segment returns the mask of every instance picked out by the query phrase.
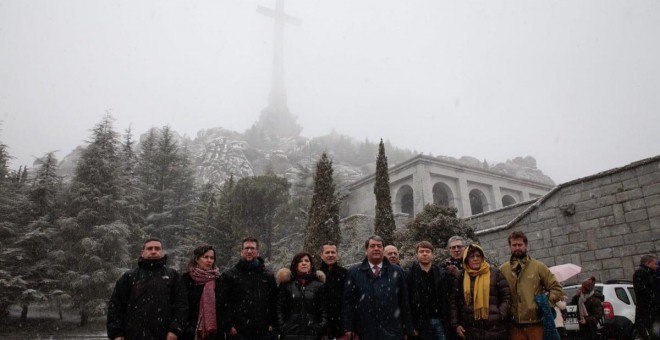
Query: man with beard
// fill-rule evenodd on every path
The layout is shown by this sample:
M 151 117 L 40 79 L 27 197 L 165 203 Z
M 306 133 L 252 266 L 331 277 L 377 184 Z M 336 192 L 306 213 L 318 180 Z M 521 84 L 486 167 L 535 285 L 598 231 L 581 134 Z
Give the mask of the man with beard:
M 259 244 L 257 239 L 249 237 L 242 240 L 241 258 L 236 265 L 221 276 L 221 299 L 225 305 L 223 309 L 225 330 L 233 339 L 247 339 L 254 340 L 269 339 L 274 327 L 277 323 L 276 309 L 277 293 L 276 281 L 273 274 L 264 268 L 264 261 L 259 255 Z
M 524 232 L 516 231 L 510 234 L 508 238 L 511 254 L 510 260 L 501 266 L 500 270 L 508 282 L 511 292 L 512 302 L 511 315 L 513 316 L 511 334 L 511 340 L 543 340 L 543 329 L 540 314 L 533 296 L 548 293 L 548 300 L 553 304 L 560 300 L 562 295 L 562 289 L 558 281 L 545 264 L 528 256 L 527 251 L 528 240 Z
M 342 302 L 342 322 L 346 338 L 353 339 L 356 334 L 361 340 L 398 340 L 403 339 L 405 335 L 412 335 L 413 330 L 412 326 L 407 287 L 402 269 L 398 266 L 391 264 L 383 255 L 384 242 L 382 238 L 374 235 L 368 238 L 365 243 L 366 257 L 362 263 L 354 266 L 348 272 Z
M 321 257 L 322 261 L 320 269 L 326 276 L 326 281 L 324 285 L 324 292 L 326 307 L 328 315 L 328 321 L 325 332 L 326 336 L 330 339 L 338 338 L 344 335 L 340 322 L 342 294 L 346 278 L 347 270 L 338 264 L 337 259 L 337 245 L 331 242 L 326 242 L 322 247 Z
M 120 340 L 141 339 L 159 339 L 176 340 L 183 332 L 183 327 L 188 315 L 188 305 L 186 289 L 180 276 L 176 270 L 165 267 L 167 259 L 161 240 L 154 238 L 144 240 L 137 268 L 124 273 L 115 285 L 108 308 L 107 323 L 107 334 L 110 339 Z

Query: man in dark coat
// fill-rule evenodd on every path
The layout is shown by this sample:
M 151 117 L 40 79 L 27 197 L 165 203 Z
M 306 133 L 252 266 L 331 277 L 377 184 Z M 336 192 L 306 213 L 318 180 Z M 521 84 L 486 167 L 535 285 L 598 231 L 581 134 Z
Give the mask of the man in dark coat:
M 403 270 L 398 266 L 390 264 L 383 256 L 383 239 L 378 236 L 372 236 L 365 242 L 366 258 L 361 264 L 353 266 L 348 272 L 343 295 L 342 308 L 342 322 L 346 337 L 351 338 L 356 334 L 363 340 L 382 340 L 393 339 L 400 340 L 406 335 L 412 335 L 413 330 L 408 298 L 408 293 Z
M 655 274 L 658 268 L 658 259 L 653 255 L 645 255 L 641 257 L 639 268 L 635 272 L 633 276 L 633 284 L 637 302 L 636 306 L 635 321 L 635 325 L 637 328 L 640 336 L 644 339 L 656 339 L 660 338 L 660 334 L 653 334 L 653 323 L 660 323 L 660 294 L 658 291 L 658 286 Z
M 141 255 L 138 261 L 138 267 L 123 274 L 116 284 L 108 307 L 107 326 L 107 334 L 110 339 L 120 340 L 143 339 L 175 340 L 182 334 L 188 311 L 188 304 L 186 291 L 180 276 L 176 270 L 165 267 L 167 257 L 164 253 L 162 242 L 158 239 L 150 238 L 143 243 Z
M 433 264 L 433 245 L 427 241 L 421 241 L 416 246 L 416 252 L 417 260 L 406 274 L 412 316 L 414 328 L 414 335 L 422 339 L 446 339 L 446 331 L 450 322 L 450 289 L 453 276 L 438 265 Z
M 326 276 L 326 281 L 324 287 L 324 295 L 328 319 L 325 333 L 329 339 L 337 338 L 343 336 L 344 332 L 340 322 L 341 312 L 341 305 L 343 290 L 345 283 L 347 273 L 347 269 L 340 266 L 337 261 L 338 256 L 336 244 L 328 242 L 322 246 L 321 258 L 322 262 L 320 269 Z
M 274 275 L 264 268 L 264 260 L 259 257 L 259 242 L 254 238 L 249 237 L 242 241 L 241 258 L 236 265 L 221 276 L 221 298 L 224 303 L 223 314 L 225 330 L 233 339 L 269 339 L 277 322 L 276 311 L 277 289 Z

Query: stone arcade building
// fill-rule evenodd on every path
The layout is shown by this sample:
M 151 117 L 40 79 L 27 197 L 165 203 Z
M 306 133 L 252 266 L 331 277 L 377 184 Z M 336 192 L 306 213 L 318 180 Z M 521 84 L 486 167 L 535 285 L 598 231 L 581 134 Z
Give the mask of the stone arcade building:
M 389 169 L 390 185 L 394 213 L 405 213 L 411 218 L 427 204 L 438 203 L 458 208 L 458 216 L 465 217 L 541 197 L 554 187 L 546 183 L 514 177 L 481 168 L 472 167 L 425 155 L 419 155 Z M 373 191 L 376 175 L 371 175 L 352 183 L 348 188 L 350 193 L 347 199 L 347 215 L 375 215 L 375 197 Z
M 582 273 L 567 283 L 576 283 L 593 275 L 600 281 L 612 279 L 623 279 L 632 280 L 632 276 L 639 264 L 640 257 L 645 254 L 658 254 L 660 250 L 660 155 L 621 167 L 561 184 L 540 198 L 484 213 L 467 218 L 467 222 L 474 227 L 480 242 L 486 251 L 495 256 L 495 260 L 501 263 L 509 259 L 507 236 L 513 231 L 524 231 L 528 236 L 530 254 L 550 266 L 565 263 L 573 263 L 582 267 Z

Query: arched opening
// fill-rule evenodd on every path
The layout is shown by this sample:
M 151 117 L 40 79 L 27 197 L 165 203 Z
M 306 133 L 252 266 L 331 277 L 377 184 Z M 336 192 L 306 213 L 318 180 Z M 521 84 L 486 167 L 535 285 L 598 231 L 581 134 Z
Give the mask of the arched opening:
M 475 215 L 484 212 L 488 210 L 488 203 L 485 195 L 480 189 L 474 189 L 470 191 L 469 196 L 472 215 Z
M 413 189 L 407 185 L 403 185 L 398 191 L 396 196 L 397 198 L 397 202 L 400 204 L 401 210 L 400 212 L 405 213 L 409 215 L 409 217 L 414 217 L 414 208 Z
M 453 199 L 450 188 L 446 184 L 439 182 L 434 185 L 432 189 L 433 195 L 433 203 L 443 206 L 450 207 Z
M 504 207 L 515 204 L 516 202 L 514 198 L 512 196 L 508 195 L 504 195 L 502 198 L 502 204 Z

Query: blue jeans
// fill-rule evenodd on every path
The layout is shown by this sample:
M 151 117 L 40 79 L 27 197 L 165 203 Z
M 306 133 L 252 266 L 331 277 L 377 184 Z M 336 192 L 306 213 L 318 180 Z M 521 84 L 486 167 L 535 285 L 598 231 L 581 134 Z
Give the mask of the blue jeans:
M 447 340 L 446 339 L 444 328 L 441 320 L 439 319 L 430 319 L 427 331 L 422 337 L 425 339 L 443 340 Z

